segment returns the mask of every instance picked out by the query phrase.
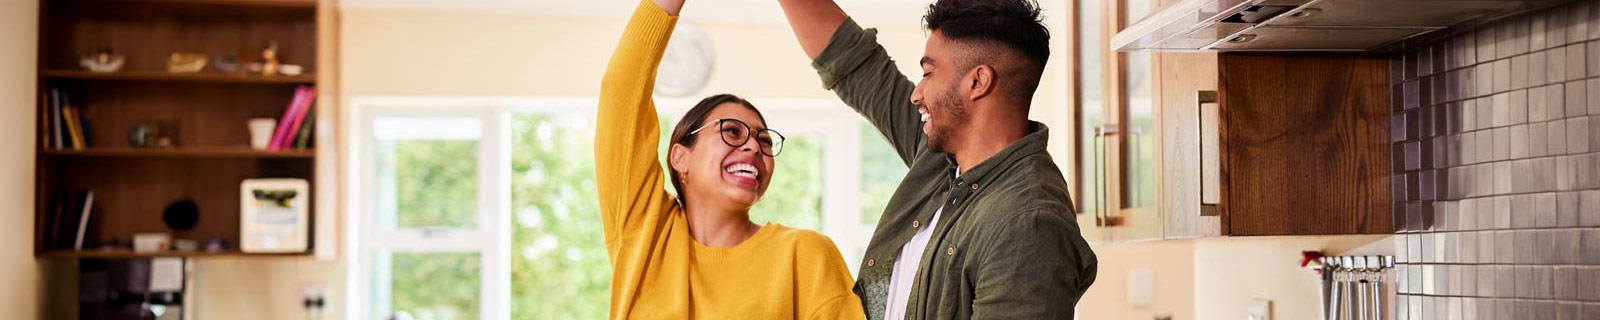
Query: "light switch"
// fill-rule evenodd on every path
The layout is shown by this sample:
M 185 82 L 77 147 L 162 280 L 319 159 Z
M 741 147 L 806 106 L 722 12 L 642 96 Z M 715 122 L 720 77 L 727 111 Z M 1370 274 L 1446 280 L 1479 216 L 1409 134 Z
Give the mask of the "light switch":
M 1141 269 L 1129 269 L 1127 279 L 1127 298 L 1129 305 L 1137 307 L 1145 307 L 1153 304 L 1153 289 L 1154 275 L 1152 270 L 1139 268 Z
M 1263 299 L 1253 299 L 1247 309 L 1248 320 L 1272 320 L 1272 301 Z

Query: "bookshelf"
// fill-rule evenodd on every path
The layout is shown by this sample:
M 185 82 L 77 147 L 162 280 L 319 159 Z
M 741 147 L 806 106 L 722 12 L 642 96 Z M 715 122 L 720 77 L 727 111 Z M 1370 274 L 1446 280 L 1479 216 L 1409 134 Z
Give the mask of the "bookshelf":
M 315 75 L 304 75 L 289 76 L 285 75 L 267 76 L 235 74 L 203 73 L 170 73 L 162 71 L 122 71 L 111 73 L 100 73 L 78 70 L 49 70 L 41 72 L 42 77 L 53 80 L 96 80 L 119 81 L 163 81 L 211 83 L 300 84 L 315 84 Z
M 334 22 L 331 0 L 58 0 L 41 2 L 38 69 L 40 141 L 36 141 L 35 257 L 51 259 L 135 259 L 159 257 L 278 257 L 311 255 L 313 251 L 280 254 L 240 253 L 240 182 L 257 178 L 303 178 L 312 184 L 311 227 L 314 231 L 318 204 L 318 163 L 334 161 L 320 158 L 315 147 L 333 140 L 332 78 L 332 69 Z M 304 121 L 313 122 L 306 147 L 263 150 L 250 148 L 249 118 L 282 119 L 299 86 L 317 87 L 318 96 Z M 281 63 L 301 65 L 302 75 L 263 75 L 246 71 L 220 72 L 208 65 L 201 73 L 169 73 L 166 67 L 168 56 L 176 51 L 209 55 L 212 65 L 221 57 L 234 57 L 243 64 L 261 61 L 261 51 L 274 41 L 278 44 L 277 57 Z M 46 225 L 60 216 L 59 200 L 88 189 L 96 193 L 82 250 L 60 245 L 58 227 Z M 67 95 L 84 127 L 82 148 L 58 148 L 51 139 L 54 91 Z M 223 240 L 223 251 L 137 253 L 130 246 L 136 233 L 168 233 L 175 239 Z M 173 202 L 187 199 L 196 203 L 200 217 L 194 229 L 172 230 L 162 220 L 162 210 Z M 78 65 L 79 58 L 108 48 L 126 59 L 121 70 L 107 73 L 89 72 Z M 129 139 L 131 129 L 141 125 L 152 126 L 171 143 L 167 146 L 135 146 Z

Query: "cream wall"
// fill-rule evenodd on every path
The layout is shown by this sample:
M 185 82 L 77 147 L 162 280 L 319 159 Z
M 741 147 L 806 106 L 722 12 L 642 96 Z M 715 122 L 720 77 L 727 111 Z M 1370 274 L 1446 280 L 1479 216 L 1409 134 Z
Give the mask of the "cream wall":
M 1393 255 L 1393 245 L 1389 235 L 1257 237 L 1227 237 L 1102 245 L 1093 247 L 1101 262 L 1097 280 L 1078 305 L 1080 319 L 1151 319 L 1164 314 L 1174 320 L 1197 319 L 1246 319 L 1246 309 L 1254 299 L 1273 300 L 1274 319 L 1318 319 L 1320 310 L 1320 278 L 1312 271 L 1298 267 L 1302 251 L 1322 251 L 1335 255 Z M 1127 275 L 1131 269 L 1149 269 L 1154 273 L 1155 298 L 1150 306 L 1132 306 L 1127 301 Z
M 9 319 L 38 319 L 41 308 L 40 266 L 33 256 L 33 202 L 34 162 L 33 151 L 36 144 L 36 84 L 38 0 L 0 0 L 0 24 L 0 108 L 5 116 L 0 118 L 0 155 L 0 190 L 0 203 L 6 203 L 8 208 L 0 217 L 0 281 L 5 287 L 0 289 L 0 307 Z
M 1099 245 L 1092 247 L 1100 261 L 1096 281 L 1080 300 L 1077 307 L 1079 319 L 1153 319 L 1159 315 L 1166 315 L 1176 319 L 1194 319 L 1194 277 L 1195 245 L 1193 240 L 1172 240 L 1151 242 Z M 1147 269 L 1153 273 L 1153 299 L 1149 305 L 1135 306 L 1128 301 L 1128 274 L 1135 269 Z

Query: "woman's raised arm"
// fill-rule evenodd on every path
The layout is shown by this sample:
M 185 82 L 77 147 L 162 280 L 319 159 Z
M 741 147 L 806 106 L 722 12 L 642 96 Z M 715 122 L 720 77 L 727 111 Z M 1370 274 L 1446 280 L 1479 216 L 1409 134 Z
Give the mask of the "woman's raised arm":
M 673 201 L 664 189 L 663 172 L 658 162 L 659 124 L 652 98 L 652 90 L 658 66 L 677 20 L 676 13 L 683 0 L 643 0 L 637 7 L 606 69 L 600 93 L 594 147 L 597 189 L 608 251 L 615 262 L 621 249 L 646 243 L 623 243 L 654 238 L 647 235 L 661 229 L 667 212 Z

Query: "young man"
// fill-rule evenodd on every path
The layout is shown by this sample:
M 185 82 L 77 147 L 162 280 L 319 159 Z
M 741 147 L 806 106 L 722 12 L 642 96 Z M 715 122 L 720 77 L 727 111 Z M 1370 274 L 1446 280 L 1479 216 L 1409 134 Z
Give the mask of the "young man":
M 922 62 L 922 80 L 915 85 L 899 72 L 875 38 L 875 30 L 861 28 L 831 0 L 779 0 L 796 35 L 827 88 L 868 119 L 887 138 L 910 169 L 877 225 L 854 288 L 871 319 L 1072 319 L 1074 305 L 1096 277 L 1096 258 L 1078 230 L 1064 177 L 1046 152 L 1046 126 L 1026 118 L 1049 53 L 1047 29 L 1041 24 L 1037 4 L 1027 0 L 939 0 L 928 8 L 924 23 L 929 32 Z

